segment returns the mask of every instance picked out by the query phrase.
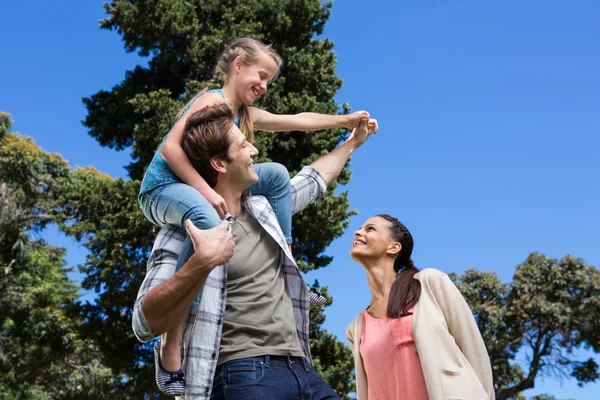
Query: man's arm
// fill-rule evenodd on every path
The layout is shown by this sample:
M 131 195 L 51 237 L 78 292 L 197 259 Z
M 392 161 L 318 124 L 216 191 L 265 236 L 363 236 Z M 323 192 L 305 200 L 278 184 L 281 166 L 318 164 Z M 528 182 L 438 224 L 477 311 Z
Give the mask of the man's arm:
M 150 341 L 161 334 L 155 332 L 149 327 L 142 309 L 142 304 L 146 295 L 157 286 L 169 279 L 174 275 L 179 253 L 185 237 L 185 231 L 172 225 L 167 225 L 160 230 L 155 240 L 151 255 L 147 263 L 147 268 L 146 275 L 139 289 L 136 301 L 134 305 L 132 317 L 132 324 L 133 332 L 140 341 L 145 342 Z
M 305 167 L 291 180 L 292 188 L 292 212 L 296 213 L 322 197 L 326 190 L 327 186 L 337 178 L 343 169 L 350 155 L 363 144 L 372 133 L 371 127 L 377 127 L 377 120 L 369 120 L 368 124 L 364 122 L 354 129 L 349 138 L 343 143 L 331 152 L 313 162 L 309 167 Z
M 367 123 L 363 122 L 353 130 L 349 138 L 339 146 L 328 154 L 318 159 L 311 164 L 311 167 L 315 168 L 323 177 L 327 185 L 331 184 L 339 175 L 345 166 L 351 154 L 363 144 L 371 134 L 369 131 Z
M 146 341 L 169 330 L 177 324 L 181 323 L 185 316 L 196 295 L 204 284 L 211 270 L 218 265 L 224 264 L 233 254 L 234 245 L 231 234 L 227 230 L 228 222 L 224 222 L 219 226 L 211 230 L 201 231 L 188 221 L 186 227 L 192 239 L 196 251 L 184 266 L 174 274 L 155 286 L 146 288 L 146 293 L 142 294 L 143 285 L 134 308 L 133 328 L 136 335 L 141 341 Z M 154 249 L 149 261 L 157 264 L 148 267 L 158 271 L 162 268 L 174 271 L 173 263 L 177 261 L 177 251 L 167 253 L 159 258 L 153 256 L 162 252 L 163 248 L 168 246 L 169 242 L 159 235 L 160 242 Z

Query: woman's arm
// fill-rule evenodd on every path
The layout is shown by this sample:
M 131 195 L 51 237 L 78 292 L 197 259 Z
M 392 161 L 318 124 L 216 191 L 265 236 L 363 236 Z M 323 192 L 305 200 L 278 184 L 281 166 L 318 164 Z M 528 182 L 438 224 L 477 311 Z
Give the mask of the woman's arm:
M 365 111 L 358 111 L 351 114 L 343 115 L 334 115 L 305 112 L 297 114 L 275 114 L 253 107 L 249 107 L 249 114 L 255 129 L 258 130 L 274 132 L 289 131 L 311 131 L 334 128 L 346 128 L 351 129 L 357 126 L 361 120 L 369 120 L 369 113 Z M 371 129 L 376 132 L 377 128 L 376 126 Z
M 437 281 L 437 285 L 429 284 L 433 287 L 437 286 L 433 292 L 446 320 L 450 334 L 454 337 L 456 343 L 475 371 L 482 385 L 490 397 L 490 399 L 494 399 L 494 391 L 491 364 L 486 347 L 471 310 L 464 298 L 458 289 L 446 274 L 440 273 Z
M 205 93 L 193 104 L 186 114 L 181 117 L 176 123 L 167 137 L 161 149 L 161 154 L 171 169 L 182 181 L 198 190 L 217 210 L 222 217 L 227 212 L 225 203 L 214 191 L 199 174 L 193 166 L 181 146 L 185 126 L 188 116 L 197 111 L 205 107 L 220 104 L 224 102 L 223 98 L 216 93 Z

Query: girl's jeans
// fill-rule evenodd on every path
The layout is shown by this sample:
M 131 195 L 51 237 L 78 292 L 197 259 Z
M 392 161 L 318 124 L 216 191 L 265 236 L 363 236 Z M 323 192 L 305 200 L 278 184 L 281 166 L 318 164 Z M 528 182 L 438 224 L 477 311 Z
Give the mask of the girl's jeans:
M 219 225 L 221 220 L 213 206 L 194 188 L 184 183 L 174 183 L 161 186 L 140 196 L 139 201 L 142 211 L 148 220 L 161 227 L 168 223 L 184 228 L 186 219 L 190 219 L 198 229 L 210 229 Z M 264 195 L 269 202 L 278 220 L 287 242 L 291 244 L 291 224 L 292 216 L 291 185 L 288 171 L 283 165 L 276 163 L 263 163 L 254 165 L 259 181 L 248 189 L 254 195 Z M 193 253 L 193 246 L 188 234 L 183 244 L 179 257 L 176 270 L 180 269 Z

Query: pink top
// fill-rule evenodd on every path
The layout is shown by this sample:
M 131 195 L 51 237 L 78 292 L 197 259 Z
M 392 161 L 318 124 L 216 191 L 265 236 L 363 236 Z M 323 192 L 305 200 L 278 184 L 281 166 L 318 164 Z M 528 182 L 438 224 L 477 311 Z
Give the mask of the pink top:
M 419 358 L 414 343 L 412 333 L 412 315 L 405 316 L 400 318 L 373 318 L 365 309 L 364 314 L 362 332 L 360 340 L 360 353 L 362 357 L 368 383 L 368 400 L 428 400 L 427 390 Z

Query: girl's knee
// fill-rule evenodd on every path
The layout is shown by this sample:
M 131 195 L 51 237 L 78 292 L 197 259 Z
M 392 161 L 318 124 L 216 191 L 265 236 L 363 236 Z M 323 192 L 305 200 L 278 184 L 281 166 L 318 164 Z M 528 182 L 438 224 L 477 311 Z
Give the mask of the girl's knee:
M 270 168 L 273 176 L 273 180 L 276 182 L 278 187 L 291 187 L 289 172 L 285 166 L 279 163 L 271 163 Z
M 221 221 L 216 210 L 212 206 L 208 207 L 202 206 L 192 207 L 187 213 L 183 214 L 182 226 L 185 226 L 185 220 L 190 219 L 195 226 L 200 229 L 210 229 L 215 227 L 219 225 Z

